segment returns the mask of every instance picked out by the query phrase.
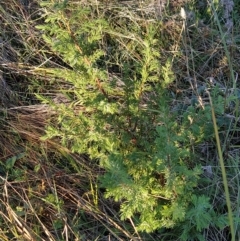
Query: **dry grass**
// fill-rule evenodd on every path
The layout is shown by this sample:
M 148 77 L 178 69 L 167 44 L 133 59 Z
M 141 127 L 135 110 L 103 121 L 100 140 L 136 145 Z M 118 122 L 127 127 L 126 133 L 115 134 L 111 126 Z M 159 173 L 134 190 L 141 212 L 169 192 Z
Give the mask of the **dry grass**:
M 59 144 L 57 140 L 42 141 L 42 136 L 49 117 L 53 117 L 55 112 L 46 105 L 39 103 L 34 94 L 39 93 L 53 99 L 58 96 L 58 90 L 64 88 L 65 83 L 58 79 L 58 86 L 54 86 L 51 76 L 44 67 L 67 67 L 60 57 L 51 52 L 45 44 L 35 26 L 43 21 L 37 0 L 33 1 L 29 4 L 25 1 L 10 0 L 0 5 L 0 97 L 0 161 L 0 191 L 0 240 L 159 240 L 159 236 L 153 237 L 149 235 L 140 237 L 136 231 L 133 221 L 125 222 L 120 221 L 118 216 L 119 206 L 111 200 L 105 200 L 98 188 L 96 178 L 104 171 L 96 164 L 90 163 L 87 157 L 74 154 Z M 202 100 L 203 107 L 209 100 L 199 93 L 199 87 L 210 84 L 206 80 L 213 79 L 226 90 L 233 85 L 229 81 L 229 69 L 219 34 L 214 26 L 201 22 L 196 25 L 196 18 L 190 18 L 186 25 L 176 15 L 163 19 L 162 35 L 169 44 L 169 49 L 161 49 L 166 58 L 173 56 L 173 70 L 177 79 L 168 89 L 174 94 L 173 105 L 190 104 L 193 95 Z M 233 110 L 225 114 L 233 116 L 236 124 L 220 132 L 224 148 L 224 154 L 229 160 L 229 167 L 235 167 L 235 172 L 230 175 L 230 187 L 232 202 L 239 208 L 238 171 L 239 141 L 238 118 Z M 219 167 L 214 142 L 199 145 L 194 148 L 202 160 L 202 166 L 210 166 L 214 171 L 214 181 L 201 188 L 214 197 L 213 207 L 218 206 L 222 199 L 221 193 L 222 185 L 219 179 Z M 133 19 L 138 17 L 140 12 L 145 14 L 149 19 L 162 18 L 162 12 L 167 11 L 166 4 L 161 5 L 159 0 L 155 4 L 137 5 L 130 0 L 119 5 L 112 3 L 105 6 L 105 11 L 111 11 L 111 17 L 120 13 L 120 18 L 131 12 L 128 16 Z M 236 76 L 238 75 L 240 53 L 237 45 L 233 40 L 228 46 Z M 227 231 L 209 229 L 206 233 L 207 240 L 228 240 Z M 170 10 L 177 12 L 185 1 L 176 1 L 176 5 L 171 3 Z M 13 167 L 7 169 L 5 164 L 15 160 Z M 239 35 L 233 31 L 232 37 Z M 217 187 L 212 193 L 212 186 Z M 120 7 L 125 11 L 119 12 Z M 180 50 L 184 53 L 178 54 Z
M 44 134 L 44 129 L 50 110 L 44 105 L 32 105 L 12 108 L 7 109 L 7 117 L 2 125 L 5 128 L 4 133 L 1 137 L 1 158 L 2 162 L 1 167 L 1 209 L 0 213 L 2 226 L 1 234 L 6 233 L 5 238 L 8 241 L 11 237 L 20 240 L 120 240 L 133 239 L 134 235 L 129 232 L 118 219 L 116 205 L 104 199 L 97 189 L 96 184 L 96 177 L 104 171 L 97 166 L 90 163 L 87 157 L 72 154 L 69 150 L 59 145 L 57 141 L 41 141 L 40 137 Z M 16 157 L 17 160 L 12 168 L 7 169 L 4 167 L 11 159 Z M 18 159 L 19 154 L 22 156 Z
M 97 164 L 90 163 L 87 157 L 72 154 L 69 150 L 59 145 L 57 140 L 42 141 L 41 137 L 44 133 L 44 129 L 50 116 L 54 116 L 54 111 L 47 106 L 38 102 L 33 93 L 41 93 L 53 99 L 57 96 L 57 88 L 51 89 L 51 79 L 44 71 L 44 65 L 52 67 L 62 65 L 61 59 L 50 52 L 41 39 L 40 33 L 36 31 L 35 25 L 41 22 L 40 11 L 37 1 L 32 1 L 30 5 L 24 5 L 18 1 L 12 0 L 0 5 L 0 26 L 1 30 L 0 61 L 1 75 L 0 82 L 1 104 L 0 113 L 1 117 L 0 121 L 1 129 L 0 137 L 1 181 L 1 188 L 0 221 L 1 225 L 0 234 L 1 240 L 119 240 L 134 239 L 134 233 L 129 232 L 120 221 L 115 210 L 111 205 L 116 205 L 104 199 L 96 188 L 96 178 L 102 171 Z M 13 161 L 11 168 L 6 168 L 6 164 Z M 65 83 L 60 83 L 58 88 L 60 88 Z

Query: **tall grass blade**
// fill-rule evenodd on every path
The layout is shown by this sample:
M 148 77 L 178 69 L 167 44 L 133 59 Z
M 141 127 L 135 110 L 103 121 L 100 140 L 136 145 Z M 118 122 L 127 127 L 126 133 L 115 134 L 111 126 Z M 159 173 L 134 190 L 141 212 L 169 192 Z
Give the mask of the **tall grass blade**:
M 231 240 L 234 241 L 235 241 L 235 233 L 234 228 L 233 215 L 231 205 L 230 196 L 228 187 L 228 183 L 227 178 L 225 166 L 224 167 L 224 162 L 222 153 L 222 149 L 220 144 L 220 140 L 219 136 L 218 129 L 216 121 L 216 117 L 215 115 L 214 108 L 209 91 L 208 93 L 210 102 L 212 113 L 212 118 L 214 127 L 214 131 L 216 139 L 217 147 L 221 169 L 224 187 L 225 192 L 226 200 L 228 211 L 228 216 L 229 220 L 230 230 L 232 236 Z

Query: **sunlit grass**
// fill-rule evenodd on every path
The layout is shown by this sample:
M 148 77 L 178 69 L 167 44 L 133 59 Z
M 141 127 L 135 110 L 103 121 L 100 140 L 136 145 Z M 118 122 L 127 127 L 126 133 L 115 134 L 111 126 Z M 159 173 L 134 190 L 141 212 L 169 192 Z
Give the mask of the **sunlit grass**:
M 43 23 L 45 10 L 40 8 L 39 1 L 33 1 L 28 7 L 15 0 L 9 0 L 0 6 L 0 108 L 0 158 L 1 162 L 0 171 L 1 185 L 0 240 L 134 240 L 175 240 L 179 230 L 163 230 L 149 234 L 138 232 L 134 219 L 122 221 L 119 215 L 119 203 L 104 198 L 104 190 L 100 189 L 97 178 L 105 172 L 97 162 L 90 162 L 88 156 L 79 155 L 62 146 L 57 138 L 50 140 L 43 140 L 46 125 L 55 118 L 57 112 L 35 97 L 40 95 L 54 101 L 60 92 L 71 93 L 69 84 L 60 76 L 54 73 L 54 68 L 70 68 L 60 56 L 50 50 L 36 26 Z M 117 66 L 122 64 L 116 52 L 129 50 L 124 54 L 135 61 L 139 60 L 138 50 L 128 41 L 134 37 L 138 41 L 142 41 L 129 31 L 126 20 L 133 21 L 160 21 L 163 42 L 158 50 L 170 64 L 175 80 L 169 87 L 169 93 L 172 99 L 169 107 L 173 112 L 178 111 L 179 122 L 182 118 L 182 114 L 191 103 L 198 103 L 198 109 L 204 109 L 212 99 L 202 93 L 207 89 L 211 92 L 211 84 L 208 79 L 215 79 L 215 85 L 219 85 L 225 95 L 226 103 L 223 115 L 231 117 L 231 125 L 226 128 L 216 126 L 220 115 L 214 111 L 216 99 L 211 104 L 216 141 L 213 137 L 211 141 L 192 145 L 190 150 L 199 157 L 197 165 L 211 167 L 212 173 L 206 174 L 206 187 L 202 184 L 197 188 L 205 190 L 216 209 L 220 199 L 214 194 L 222 181 L 225 189 L 227 211 L 222 207 L 218 209 L 223 215 L 228 214 L 232 240 L 239 238 L 238 223 L 235 216 L 239 209 L 239 194 L 237 165 L 239 152 L 238 134 L 239 102 L 236 97 L 239 86 L 237 80 L 238 72 L 236 68 L 240 54 L 237 48 L 233 55 L 222 24 L 218 15 L 220 11 L 210 0 L 207 6 L 212 12 L 212 18 L 207 22 L 208 16 L 198 12 L 198 7 L 191 1 L 184 5 L 171 3 L 161 6 L 145 2 L 141 4 L 132 1 L 107 3 L 103 1 L 96 1 L 88 3 L 86 1 L 82 4 L 94 6 L 92 14 L 109 16 L 110 23 L 121 26 L 118 35 L 122 49 L 108 49 L 108 39 L 104 39 L 101 44 L 108 54 L 106 67 L 116 69 L 116 79 L 120 79 Z M 210 227 L 204 233 L 206 240 L 229 240 L 228 227 Z M 232 40 L 239 35 L 238 29 L 232 28 Z M 180 17 L 181 6 L 185 12 L 186 20 Z M 229 98 L 233 98 L 233 107 L 227 104 Z M 219 157 L 219 164 L 214 161 L 217 153 Z M 233 94 L 227 94 L 228 89 L 233 89 Z M 209 176 L 215 181 L 209 185 Z M 220 164 L 222 175 L 217 171 Z M 14 160 L 7 169 L 6 164 Z M 21 158 L 14 158 L 23 153 Z M 226 162 L 231 164 L 226 168 Z

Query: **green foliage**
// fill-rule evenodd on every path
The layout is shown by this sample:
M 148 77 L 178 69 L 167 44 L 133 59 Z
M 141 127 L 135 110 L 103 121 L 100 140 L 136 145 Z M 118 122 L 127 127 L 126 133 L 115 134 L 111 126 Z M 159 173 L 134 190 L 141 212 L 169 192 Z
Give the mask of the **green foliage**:
M 160 50 L 162 39 L 159 23 L 153 21 L 129 20 L 128 30 L 113 24 L 105 15 L 95 17 L 90 13 L 97 10 L 93 8 L 73 6 L 70 2 L 62 4 L 53 4 L 49 1 L 44 1 L 45 13 L 45 24 L 37 27 L 43 31 L 45 41 L 53 51 L 61 57 L 70 68 L 66 69 L 49 69 L 55 76 L 63 79 L 72 87 L 64 91 L 71 103 L 69 105 L 57 104 L 50 100 L 44 99 L 55 110 L 58 116 L 47 129 L 45 138 L 60 138 L 63 145 L 70 147 L 73 152 L 89 155 L 92 161 L 97 160 L 106 172 L 100 179 L 101 185 L 106 191 L 106 197 L 113 197 L 117 201 L 121 201 L 121 218 L 126 219 L 134 217 L 137 223 L 138 230 L 149 232 L 163 228 L 172 228 L 176 227 L 181 230 L 182 240 L 187 240 L 194 230 L 196 238 L 201 239 L 200 231 L 209 226 L 216 216 L 211 207 L 209 199 L 199 194 L 196 188 L 198 184 L 201 172 L 201 168 L 194 161 L 194 157 L 191 153 L 192 146 L 212 136 L 211 112 L 209 108 L 200 109 L 191 104 L 183 114 L 181 121 L 176 121 L 176 115 L 170 107 L 170 101 L 167 89 L 175 77 L 172 71 L 171 60 L 161 55 Z M 132 32 L 130 36 L 125 35 L 128 31 Z
M 25 155 L 25 153 L 21 153 L 15 156 L 13 156 L 7 159 L 6 162 L 5 166 L 7 170 L 9 170 L 13 168 L 16 161 L 24 157 Z

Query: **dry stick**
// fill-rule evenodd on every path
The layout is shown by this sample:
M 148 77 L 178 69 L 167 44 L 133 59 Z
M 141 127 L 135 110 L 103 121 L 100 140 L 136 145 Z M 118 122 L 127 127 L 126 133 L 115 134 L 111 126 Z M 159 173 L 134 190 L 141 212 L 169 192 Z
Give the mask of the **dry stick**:
M 122 241 L 124 240 L 118 236 L 114 231 L 105 224 L 106 219 L 107 221 L 107 222 L 115 228 L 121 231 L 129 240 L 136 241 L 137 239 L 135 238 L 119 225 L 112 219 L 107 215 L 102 212 L 102 213 L 97 210 L 96 209 L 92 204 L 85 200 L 77 194 L 72 194 L 70 193 L 71 200 L 72 200 L 77 204 L 80 209 L 82 209 L 88 213 L 92 216 L 97 220 L 101 222 L 117 240 Z
M 130 218 L 129 219 L 131 224 L 134 229 L 134 230 L 137 235 L 139 240 L 142 240 L 137 230 L 135 225 L 134 224 L 133 220 Z
M 220 143 L 220 141 L 216 119 L 215 115 L 214 108 L 211 97 L 209 91 L 207 91 L 207 92 L 209 96 L 210 104 L 212 113 L 212 117 L 214 128 L 218 152 L 222 175 L 225 193 L 228 211 L 228 214 L 230 229 L 232 237 L 231 241 L 235 241 L 235 235 L 233 217 L 233 213 L 232 213 L 230 197 L 228 186 L 227 177 L 223 159 L 222 151 Z
M 4 183 L 4 190 L 3 192 L 4 200 L 1 200 L 2 203 L 5 207 L 7 212 L 8 213 L 0 216 L 3 216 L 4 220 L 6 220 L 10 223 L 14 225 L 19 233 L 23 235 L 26 240 L 35 241 L 37 240 L 34 238 L 35 234 L 27 226 L 22 218 L 19 217 L 16 213 L 11 207 L 9 203 L 8 186 L 10 186 L 13 188 L 9 182 L 8 182 L 7 178 L 8 177 L 4 178 L 0 176 L 0 178 Z M 18 191 L 15 190 L 18 195 L 21 196 L 18 192 Z M 3 214 L 2 211 L 0 214 Z

